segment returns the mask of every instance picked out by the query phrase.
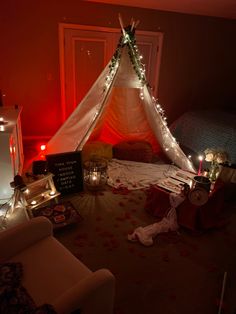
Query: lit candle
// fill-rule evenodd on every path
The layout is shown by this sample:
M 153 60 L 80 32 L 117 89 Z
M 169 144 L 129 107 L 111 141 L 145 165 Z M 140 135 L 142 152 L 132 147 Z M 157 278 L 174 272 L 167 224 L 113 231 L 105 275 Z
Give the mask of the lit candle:
M 95 186 L 99 185 L 100 179 L 100 173 L 98 172 L 92 172 L 90 175 L 90 184 Z
M 202 155 L 199 155 L 198 160 L 199 158 L 199 164 L 198 175 L 201 175 L 202 171 L 202 167 L 203 157 Z

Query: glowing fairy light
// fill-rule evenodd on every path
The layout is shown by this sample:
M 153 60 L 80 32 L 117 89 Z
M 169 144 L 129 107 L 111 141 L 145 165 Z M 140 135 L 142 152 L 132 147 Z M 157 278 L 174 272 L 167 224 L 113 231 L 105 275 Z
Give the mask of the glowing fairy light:
M 139 92 L 139 96 L 143 101 L 144 97 L 144 92 L 143 87 L 141 87 Z
M 40 145 L 40 149 L 41 151 L 45 151 L 46 150 L 46 146 L 47 145 L 44 144 Z

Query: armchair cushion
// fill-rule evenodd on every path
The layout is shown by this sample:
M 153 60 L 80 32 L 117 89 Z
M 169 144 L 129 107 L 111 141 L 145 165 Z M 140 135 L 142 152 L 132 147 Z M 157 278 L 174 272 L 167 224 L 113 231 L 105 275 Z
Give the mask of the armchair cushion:
M 67 314 L 79 309 L 85 314 L 111 314 L 113 311 L 113 304 L 115 284 L 115 279 L 109 270 L 101 269 L 93 272 L 81 262 L 52 235 L 52 224 L 46 217 L 36 217 L 25 223 L 4 231 L 0 235 L 0 251 L 4 262 L 22 263 L 24 271 L 22 280 L 22 284 L 27 290 L 37 306 L 44 304 L 51 304 L 55 309 L 58 314 Z M 6 252 L 1 249 L 6 249 Z

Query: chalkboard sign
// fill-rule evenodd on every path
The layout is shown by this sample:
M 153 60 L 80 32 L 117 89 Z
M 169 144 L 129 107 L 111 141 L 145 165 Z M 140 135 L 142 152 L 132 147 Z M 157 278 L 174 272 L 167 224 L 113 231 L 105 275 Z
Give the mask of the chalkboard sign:
M 54 174 L 53 180 L 56 188 L 62 195 L 64 194 L 75 193 L 83 190 L 83 175 L 81 159 L 81 151 L 75 151 L 77 152 L 72 152 L 56 154 L 47 155 L 46 158 L 48 165 L 48 171 Z

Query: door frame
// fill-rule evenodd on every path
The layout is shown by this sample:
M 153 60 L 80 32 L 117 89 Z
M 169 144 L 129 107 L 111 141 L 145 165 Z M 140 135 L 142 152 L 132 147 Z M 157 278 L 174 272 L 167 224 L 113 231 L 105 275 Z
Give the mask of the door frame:
M 121 28 L 114 28 L 95 26 L 87 25 L 73 24 L 63 23 L 59 23 L 59 57 L 60 75 L 61 97 L 61 114 L 62 122 L 66 121 L 66 91 L 65 87 L 66 83 L 65 76 L 65 32 L 69 29 L 73 29 L 83 31 L 89 31 L 93 32 L 94 31 L 99 32 L 97 31 L 103 32 L 117 34 L 117 35 L 121 33 Z M 136 32 L 137 36 L 140 35 L 152 37 L 158 40 L 157 55 L 153 85 L 154 86 L 153 91 L 153 95 L 157 98 L 159 79 L 160 67 L 162 50 L 163 40 L 163 32 L 155 32 L 149 31 L 137 30 Z M 114 50 L 116 47 L 116 43 L 112 43 L 114 44 Z

